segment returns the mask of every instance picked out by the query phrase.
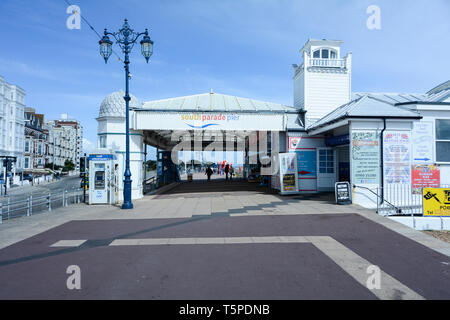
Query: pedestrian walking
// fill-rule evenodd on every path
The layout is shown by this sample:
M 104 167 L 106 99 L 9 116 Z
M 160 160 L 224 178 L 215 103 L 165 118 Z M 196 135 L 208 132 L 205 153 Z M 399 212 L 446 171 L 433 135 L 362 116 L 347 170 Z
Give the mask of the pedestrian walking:
M 210 181 L 211 175 L 213 174 L 213 170 L 208 166 L 207 170 L 206 168 L 206 173 L 208 181 Z
M 231 181 L 234 173 L 234 169 L 230 163 L 229 171 L 230 175 L 230 179 Z
M 226 176 L 226 180 L 228 180 L 228 176 L 230 168 L 228 163 L 227 165 L 226 163 L 224 171 Z

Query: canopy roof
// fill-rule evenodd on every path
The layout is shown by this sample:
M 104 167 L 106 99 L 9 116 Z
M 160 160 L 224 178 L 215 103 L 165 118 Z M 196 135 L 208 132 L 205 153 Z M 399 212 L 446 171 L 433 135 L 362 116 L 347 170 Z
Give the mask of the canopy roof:
M 268 113 L 299 113 L 299 110 L 295 108 L 277 103 L 268 102 L 246 98 L 221 94 L 212 92 L 195 95 L 187 96 L 164 99 L 145 102 L 138 110 L 154 111 L 199 112 L 234 112 L 257 113 L 267 112 Z

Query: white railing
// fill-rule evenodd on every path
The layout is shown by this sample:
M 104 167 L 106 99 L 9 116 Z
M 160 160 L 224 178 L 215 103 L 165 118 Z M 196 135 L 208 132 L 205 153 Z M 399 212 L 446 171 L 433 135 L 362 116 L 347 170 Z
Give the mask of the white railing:
M 384 215 L 423 215 L 423 201 L 422 188 L 413 189 L 410 184 L 389 184 L 384 187 L 384 193 L 381 187 L 376 189 L 377 196 L 380 200 L 377 204 L 377 213 Z M 449 185 L 440 185 L 440 188 L 449 188 Z
M 61 207 L 66 207 L 72 204 L 82 203 L 83 190 L 79 188 L 72 188 L 74 189 L 50 192 L 46 194 L 29 194 L 26 198 L 18 200 L 13 200 L 8 196 L 7 196 L 0 200 L 0 225 L 5 220 L 25 216 L 30 216 L 34 214 L 46 211 L 52 211 L 52 208 Z
M 313 58 L 309 60 L 309 65 L 315 67 L 328 67 L 339 68 L 343 68 L 346 66 L 345 61 L 345 59 L 327 59 Z

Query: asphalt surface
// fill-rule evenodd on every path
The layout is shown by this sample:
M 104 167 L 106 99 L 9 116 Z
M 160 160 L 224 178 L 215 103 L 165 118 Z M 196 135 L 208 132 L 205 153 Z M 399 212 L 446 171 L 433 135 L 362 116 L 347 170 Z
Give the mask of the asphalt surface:
M 326 255 L 309 243 L 278 243 L 130 246 L 108 246 L 116 239 L 200 237 L 314 236 L 329 236 L 377 266 L 408 287 L 427 299 L 450 299 L 450 261 L 448 257 L 396 233 L 359 215 L 350 213 L 343 214 L 256 216 L 231 217 L 227 216 L 194 217 L 190 219 L 138 219 L 72 221 L 0 250 L 0 299 L 222 299 L 377 299 L 375 295 L 345 272 Z M 69 265 L 78 265 L 81 271 L 81 290 L 69 290 L 65 284 L 69 276 L 66 272 Z M 59 240 L 73 240 L 77 239 L 89 240 L 79 247 L 69 248 L 50 247 Z

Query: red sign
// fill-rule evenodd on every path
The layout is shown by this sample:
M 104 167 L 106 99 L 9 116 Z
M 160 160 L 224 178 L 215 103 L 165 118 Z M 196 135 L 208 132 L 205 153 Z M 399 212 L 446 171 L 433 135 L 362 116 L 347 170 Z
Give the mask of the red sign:
M 413 193 L 421 193 L 423 187 L 429 188 L 433 188 L 440 187 L 440 172 L 439 168 L 435 165 L 414 165 L 412 168 L 412 183 Z

